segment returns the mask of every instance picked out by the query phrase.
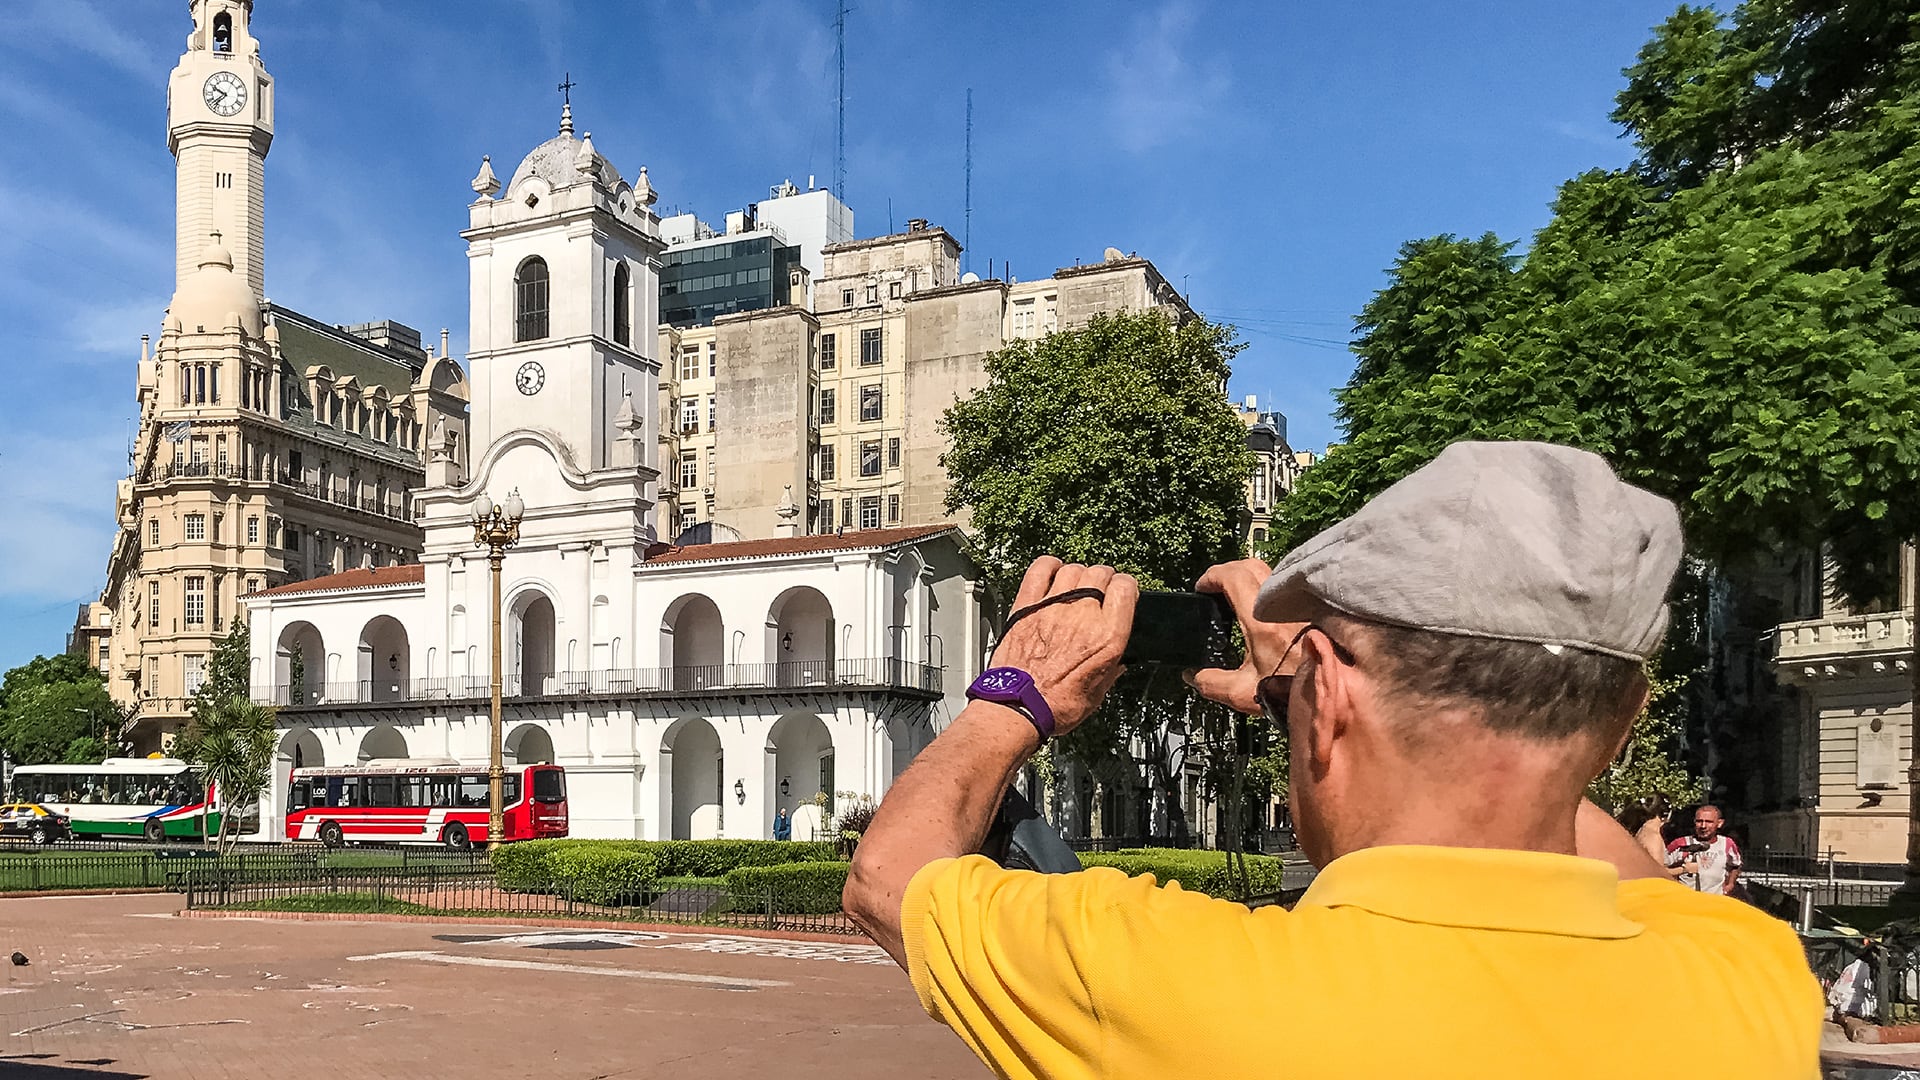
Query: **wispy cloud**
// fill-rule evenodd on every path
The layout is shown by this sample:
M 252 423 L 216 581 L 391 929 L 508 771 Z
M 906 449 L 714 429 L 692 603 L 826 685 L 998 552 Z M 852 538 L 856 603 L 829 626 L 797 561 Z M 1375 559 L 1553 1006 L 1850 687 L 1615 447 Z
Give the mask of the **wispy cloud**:
M 1619 149 L 1623 135 L 1619 129 L 1590 122 L 1562 120 L 1551 123 L 1549 127 L 1554 133 L 1568 139 L 1613 150 Z
M 42 53 L 49 44 L 70 47 L 132 75 L 145 79 L 158 79 L 168 68 L 167 55 L 150 44 L 127 35 L 99 6 L 87 0 L 28 0 L 9 6 L 5 15 L 0 17 L 0 36 L 17 43 L 33 42 Z
M 1203 55 L 1195 42 L 1193 9 L 1185 3 L 1167 3 L 1155 11 L 1139 16 L 1107 65 L 1109 123 L 1119 147 L 1136 155 L 1216 128 L 1232 82 L 1224 57 Z

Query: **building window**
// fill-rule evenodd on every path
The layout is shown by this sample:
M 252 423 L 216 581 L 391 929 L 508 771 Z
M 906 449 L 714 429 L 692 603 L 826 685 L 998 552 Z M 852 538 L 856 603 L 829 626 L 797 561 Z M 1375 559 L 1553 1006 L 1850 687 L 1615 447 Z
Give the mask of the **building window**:
M 708 373 L 709 378 L 717 377 L 717 341 L 709 341 L 707 345 Z
M 1265 541 L 1267 537 L 1267 530 L 1264 528 L 1256 528 L 1252 530 L 1252 539 L 1255 544 L 1260 543 Z
M 880 499 L 876 496 L 869 496 L 860 498 L 859 511 L 859 528 L 864 529 L 871 529 L 878 528 L 880 523 Z
M 183 690 L 185 695 L 190 697 L 197 693 L 205 681 L 205 656 L 201 654 L 194 654 L 183 657 Z
M 820 354 L 819 366 L 821 370 L 831 370 L 837 367 L 837 338 L 835 334 L 823 334 L 820 340 Z
M 184 538 L 188 541 L 204 541 L 206 537 L 206 518 L 204 514 L 196 513 L 190 513 L 184 516 Z
M 876 384 L 861 387 L 860 418 L 862 422 L 882 420 L 883 410 L 882 386 Z
M 204 576 L 192 575 L 184 578 L 184 623 L 189 626 L 196 626 L 204 623 L 206 616 L 206 580 Z
M 717 399 L 715 396 L 708 396 L 707 401 L 707 430 L 710 432 L 716 430 L 716 421 Z
M 841 528 L 852 528 L 855 519 L 854 510 L 854 501 L 850 496 L 841 500 Z
M 161 617 L 161 583 L 157 580 L 150 580 L 149 585 L 149 603 L 148 620 L 150 625 L 157 628 Z
M 820 503 L 820 531 L 825 533 L 834 531 L 834 503 L 830 498 Z
M 888 523 L 893 524 L 900 522 L 900 515 L 901 497 L 897 494 L 889 494 L 886 498 L 886 519 Z
M 842 289 L 841 298 L 843 308 L 851 308 L 854 304 L 854 290 L 850 288 Z
M 157 518 L 153 519 L 149 519 L 149 547 L 157 548 L 160 543 L 160 524 Z
M 625 261 L 617 262 L 613 275 L 612 318 L 612 331 L 615 342 L 623 346 L 631 344 L 631 318 L 630 275 Z
M 861 366 L 871 366 L 883 363 L 881 328 L 869 328 L 861 330 L 861 349 L 860 362 Z
M 881 475 L 881 443 L 877 440 L 861 442 L 860 475 L 864 477 L 875 477 Z
M 878 288 L 877 284 L 868 284 L 865 288 L 865 300 L 867 304 L 874 304 L 878 302 Z
M 1043 335 L 1055 332 L 1058 328 L 1058 304 L 1056 295 L 1048 295 L 1043 300 L 1044 306 L 1041 320 L 1040 331 Z
M 285 550 L 289 552 L 299 552 L 301 548 L 301 535 L 297 528 L 289 526 L 284 530 Z
M 836 447 L 830 443 L 824 443 L 819 447 L 818 454 L 819 461 L 818 476 L 821 481 L 830 481 L 836 479 Z M 828 516 L 831 517 L 831 507 L 829 503 Z
M 259 592 L 261 588 L 261 579 L 257 577 L 251 577 L 247 579 L 247 593 L 251 594 Z
M 698 484 L 698 456 L 697 451 L 682 451 L 680 458 L 680 486 L 684 489 L 690 489 Z
M 1030 338 L 1034 336 L 1034 317 L 1035 313 L 1033 300 L 1029 299 L 1017 302 L 1014 306 L 1012 318 L 1013 326 L 1013 336 L 1017 338 Z
M 819 402 L 819 420 L 822 425 L 830 425 L 836 423 L 836 391 L 832 388 L 824 388 L 820 391 Z
M 695 396 L 686 396 L 681 401 L 680 433 L 685 434 L 697 433 L 699 429 L 699 399 Z
M 145 685 L 145 693 L 150 696 L 158 692 L 160 679 L 159 672 L 159 657 L 150 655 L 147 659 L 147 677 Z
M 699 375 L 699 345 L 683 345 L 680 358 L 680 380 L 683 382 L 697 379 Z
M 887 466 L 890 470 L 899 468 L 901 463 L 901 441 L 898 437 L 888 439 L 887 454 Z
M 515 340 L 520 342 L 543 339 L 548 335 L 549 282 L 548 268 L 544 260 L 536 256 L 523 261 L 515 272 Z
M 1252 491 L 1252 500 L 1256 507 L 1263 507 L 1268 503 L 1269 481 L 1266 467 L 1264 463 L 1255 465 L 1251 473 L 1250 484 Z
M 889 289 L 889 297 L 892 299 L 899 299 L 902 295 L 902 283 L 898 281 L 890 282 Z

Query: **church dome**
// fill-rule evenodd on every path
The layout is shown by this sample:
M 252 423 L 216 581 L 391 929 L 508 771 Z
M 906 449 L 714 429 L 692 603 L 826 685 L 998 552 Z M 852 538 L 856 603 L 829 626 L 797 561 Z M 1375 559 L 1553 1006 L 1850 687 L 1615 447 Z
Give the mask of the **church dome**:
M 169 317 L 190 333 L 204 327 L 209 333 L 223 330 L 236 321 L 249 337 L 262 336 L 262 319 L 260 302 L 244 279 L 234 272 L 232 256 L 215 238 L 210 241 L 201 258 L 198 269 L 182 280 L 168 308 Z
M 570 108 L 564 112 L 559 134 L 536 147 L 522 160 L 507 186 L 508 191 L 514 190 L 527 176 L 541 177 L 553 190 L 570 186 L 585 178 L 576 166 L 583 145 L 591 145 L 574 136 Z M 595 172 L 600 183 L 611 190 L 622 182 L 619 173 L 606 159 L 595 153 L 593 157 Z

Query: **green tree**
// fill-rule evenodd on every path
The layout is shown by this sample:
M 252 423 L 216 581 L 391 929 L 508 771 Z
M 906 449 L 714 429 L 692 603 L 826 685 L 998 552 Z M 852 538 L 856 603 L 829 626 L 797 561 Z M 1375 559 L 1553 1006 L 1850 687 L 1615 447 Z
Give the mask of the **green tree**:
M 196 717 L 213 708 L 221 706 L 234 697 L 247 698 L 251 696 L 251 661 L 249 628 L 243 619 L 235 617 L 228 633 L 216 644 L 207 664 L 204 680 L 189 704 L 189 712 Z
M 1842 589 L 1859 598 L 1885 594 L 1890 552 L 1920 529 L 1920 426 L 1911 421 L 1920 405 L 1920 226 L 1907 203 L 1920 184 L 1920 59 L 1911 4 L 1833 0 L 1748 0 L 1728 21 L 1706 9 L 1684 8 L 1659 28 L 1632 68 L 1615 114 L 1641 150 L 1634 170 L 1590 173 L 1567 182 L 1529 253 L 1503 279 L 1489 262 L 1498 242 L 1436 238 L 1406 246 L 1387 286 L 1360 314 L 1355 377 L 1337 396 L 1349 439 L 1309 472 L 1283 506 L 1272 546 L 1282 551 L 1336 520 L 1458 439 L 1548 439 L 1604 453 L 1627 478 L 1677 501 L 1693 554 L 1731 572 L 1780 547 L 1826 547 L 1838 560 Z M 1670 726 L 1656 716 L 1637 730 L 1637 749 L 1670 742 Z
M 0 746 L 16 764 L 91 763 L 101 761 L 124 721 L 124 714 L 113 701 L 99 671 L 78 657 L 62 654 L 51 657 L 41 656 L 7 672 L 0 682 Z
M 230 836 L 237 836 L 233 821 L 237 810 L 254 805 L 270 781 L 273 761 L 275 710 L 254 703 L 238 694 L 217 702 L 196 703 L 195 714 L 171 745 L 174 753 L 183 760 L 201 767 L 205 780 L 213 785 L 222 815 L 215 847 L 231 846 Z
M 1137 576 L 1143 588 L 1188 588 L 1208 566 L 1237 555 L 1246 480 L 1251 464 L 1244 427 L 1224 400 L 1230 362 L 1240 348 L 1231 329 L 1194 318 L 1178 324 L 1158 312 L 1098 315 L 1081 328 L 1013 344 L 985 358 L 988 383 L 979 393 L 949 409 L 942 422 L 952 447 L 942 459 L 951 479 L 947 509 L 970 514 L 977 555 L 1003 597 L 1011 598 L 1027 566 L 1043 553 L 1085 563 L 1103 563 Z M 1133 736 L 1143 738 L 1160 793 L 1175 793 L 1169 758 L 1170 735 L 1191 725 L 1200 708 L 1178 679 L 1144 670 L 1128 673 L 1095 717 L 1066 738 L 1062 749 L 1098 772 L 1122 758 Z

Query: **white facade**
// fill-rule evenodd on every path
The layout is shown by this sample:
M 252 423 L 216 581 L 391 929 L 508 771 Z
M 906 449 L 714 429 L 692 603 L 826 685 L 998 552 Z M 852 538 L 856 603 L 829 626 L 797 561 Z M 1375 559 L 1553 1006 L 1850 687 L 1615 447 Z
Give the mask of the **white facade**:
M 289 769 L 393 757 L 449 757 L 480 765 L 488 760 L 492 577 L 469 520 L 478 499 L 518 495 L 527 508 L 501 580 L 504 750 L 513 762 L 555 761 L 569 771 L 572 835 L 639 838 L 769 837 L 777 809 L 794 814 L 796 838 L 818 824 L 813 798 L 875 797 L 950 717 L 989 648 L 990 609 L 957 530 L 943 525 L 802 538 L 795 523 L 782 539 L 676 548 L 658 542 L 649 521 L 657 475 L 656 257 L 662 246 L 645 172 L 630 186 L 563 118 L 560 135 L 532 151 L 504 189 L 483 163 L 468 231 L 474 345 L 471 474 L 438 455 L 412 505 L 426 536 L 419 564 L 354 571 L 271 589 L 248 599 L 256 696 L 280 706 L 281 753 L 262 817 L 266 836 L 278 836 Z M 527 287 L 535 259 L 541 288 Z

